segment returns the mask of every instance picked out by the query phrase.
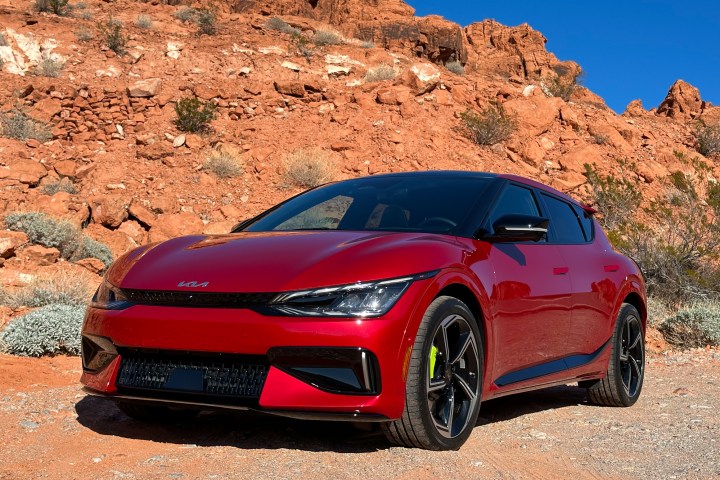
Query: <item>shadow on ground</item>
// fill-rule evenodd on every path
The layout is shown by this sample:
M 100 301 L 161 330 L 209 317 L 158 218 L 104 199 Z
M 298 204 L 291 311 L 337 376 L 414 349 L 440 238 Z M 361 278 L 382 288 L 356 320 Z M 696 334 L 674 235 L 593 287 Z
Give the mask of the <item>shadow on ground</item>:
M 386 449 L 390 447 L 377 425 L 367 424 L 363 430 L 344 422 L 304 421 L 247 411 L 235 412 L 204 412 L 194 419 L 172 424 L 151 424 L 130 419 L 119 410 L 113 401 L 88 395 L 76 404 L 78 423 L 98 434 L 176 444 L 192 444 L 202 446 L 231 446 L 244 449 L 297 449 L 307 451 L 332 451 L 342 453 L 360 453 Z M 477 424 L 479 429 L 483 425 L 510 420 L 517 417 L 547 410 L 575 405 L 585 400 L 585 389 L 563 386 L 501 398 L 483 403 Z

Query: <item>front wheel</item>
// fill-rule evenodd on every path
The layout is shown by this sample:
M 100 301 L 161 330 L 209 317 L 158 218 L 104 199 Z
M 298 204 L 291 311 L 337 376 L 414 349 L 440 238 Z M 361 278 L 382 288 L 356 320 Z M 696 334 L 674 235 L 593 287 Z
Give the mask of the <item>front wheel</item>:
M 645 349 L 644 342 L 644 333 L 640 316 L 636 308 L 629 304 L 623 304 L 620 309 L 611 343 L 611 354 L 606 377 L 588 385 L 588 392 L 590 401 L 598 405 L 627 407 L 633 405 L 639 397 L 641 392 L 644 378 Z
M 446 450 L 457 449 L 465 443 L 476 423 L 481 401 L 480 397 L 483 371 L 483 350 L 481 338 L 475 318 L 464 303 L 452 297 L 443 296 L 434 300 L 427 310 L 420 325 L 413 348 L 407 377 L 405 409 L 401 418 L 383 425 L 386 436 L 393 444 L 409 447 L 417 447 L 432 450 Z

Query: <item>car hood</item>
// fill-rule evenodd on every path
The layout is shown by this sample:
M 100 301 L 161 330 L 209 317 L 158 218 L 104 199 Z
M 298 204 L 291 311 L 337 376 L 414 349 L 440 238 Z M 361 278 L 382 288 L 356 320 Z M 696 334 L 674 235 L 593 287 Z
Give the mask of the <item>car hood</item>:
M 462 260 L 463 243 L 451 236 L 420 233 L 357 232 L 351 231 L 295 231 L 291 232 L 246 232 L 224 235 L 179 237 L 150 247 L 143 247 L 118 259 L 108 273 L 108 280 L 122 288 L 156 290 L 184 290 L 191 287 L 203 291 L 226 292 L 280 292 L 390 278 L 440 269 L 459 264 Z M 194 287 L 179 285 L 195 282 Z

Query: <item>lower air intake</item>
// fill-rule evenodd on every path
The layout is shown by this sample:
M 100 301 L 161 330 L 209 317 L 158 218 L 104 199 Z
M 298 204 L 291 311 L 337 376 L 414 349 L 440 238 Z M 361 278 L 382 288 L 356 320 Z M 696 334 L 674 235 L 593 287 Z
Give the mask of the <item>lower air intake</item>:
M 121 352 L 121 361 L 116 384 L 122 390 L 142 390 L 147 392 L 192 394 L 211 397 L 226 397 L 252 399 L 258 399 L 268 373 L 268 365 L 263 362 L 264 357 L 260 357 L 218 354 L 214 355 L 189 353 L 140 352 L 132 350 Z

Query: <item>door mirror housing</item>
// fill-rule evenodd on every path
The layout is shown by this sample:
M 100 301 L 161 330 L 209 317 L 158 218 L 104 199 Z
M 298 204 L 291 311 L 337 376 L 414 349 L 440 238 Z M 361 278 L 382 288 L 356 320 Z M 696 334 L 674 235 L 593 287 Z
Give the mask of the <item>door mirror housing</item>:
M 547 234 L 549 223 L 549 219 L 542 217 L 530 215 L 516 214 L 501 215 L 492 225 L 493 232 L 484 234 L 481 238 L 484 240 L 497 243 L 502 242 L 515 242 L 532 241 L 536 242 L 544 238 Z

